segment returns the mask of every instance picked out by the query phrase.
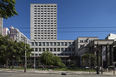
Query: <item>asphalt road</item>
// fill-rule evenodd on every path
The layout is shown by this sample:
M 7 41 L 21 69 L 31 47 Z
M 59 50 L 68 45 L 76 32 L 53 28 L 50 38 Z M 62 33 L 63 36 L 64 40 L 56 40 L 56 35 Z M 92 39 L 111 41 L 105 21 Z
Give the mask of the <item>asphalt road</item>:
M 0 77 L 116 77 L 116 76 L 111 76 L 109 75 L 110 76 L 102 75 L 65 75 L 51 74 L 36 74 L 22 73 L 0 73 Z

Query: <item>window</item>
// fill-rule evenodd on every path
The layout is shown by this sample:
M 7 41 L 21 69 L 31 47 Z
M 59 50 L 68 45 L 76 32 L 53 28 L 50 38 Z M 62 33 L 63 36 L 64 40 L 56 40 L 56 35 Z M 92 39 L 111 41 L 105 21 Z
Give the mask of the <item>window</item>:
M 84 40 L 80 40 L 81 44 L 83 41 Z
M 38 44 L 39 43 L 35 42 L 35 46 L 38 46 Z
M 41 51 L 41 48 L 39 48 L 39 51 Z
M 90 43 L 92 40 L 89 40 Z
M 52 48 L 50 48 L 50 51 L 52 51 Z
M 54 51 L 56 51 L 56 48 L 54 48 Z
M 71 51 L 71 48 L 69 48 L 69 51 Z
M 69 42 L 69 45 L 71 45 L 71 42 Z
M 65 50 L 63 49 L 65 48 L 61 48 L 61 51 Z
M 54 42 L 54 46 L 56 46 L 56 42 Z
M 52 42 L 50 42 L 50 46 L 53 46 Z
M 35 51 L 38 51 L 38 48 L 35 48 Z
M 80 49 L 82 47 L 84 47 L 84 45 L 80 45 Z
M 58 51 L 60 51 L 60 48 L 58 48 Z
M 65 46 L 67 46 L 67 42 L 65 42 Z
M 64 44 L 65 43 L 61 42 L 61 46 L 64 46 Z
M 49 46 L 49 42 L 47 42 L 46 45 Z
M 65 48 L 65 51 L 67 51 L 67 48 Z
M 31 45 L 34 46 L 34 42 L 31 42 Z
M 38 55 L 36 54 L 35 54 L 36 56 Z
M 60 42 L 57 42 L 57 46 L 60 46 Z
M 39 42 L 39 46 L 41 46 L 41 42 Z
M 45 46 L 45 42 L 43 42 L 43 46 Z
M 43 48 L 43 51 L 45 51 L 45 48 Z

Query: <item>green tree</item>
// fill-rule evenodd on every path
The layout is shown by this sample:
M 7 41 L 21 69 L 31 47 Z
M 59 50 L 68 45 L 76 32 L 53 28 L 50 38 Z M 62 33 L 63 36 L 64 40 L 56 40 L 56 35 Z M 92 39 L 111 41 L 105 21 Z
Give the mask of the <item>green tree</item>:
M 87 53 L 81 57 L 84 58 L 84 61 L 85 59 L 89 67 L 89 63 L 91 59 L 91 63 L 92 65 L 95 64 L 96 60 L 96 55 L 88 53 Z
M 15 8 L 16 0 L 0 0 L 0 14 L 1 16 L 0 17 L 7 19 L 9 16 L 11 19 L 12 16 L 17 15 L 19 14 L 17 13 Z
M 25 43 L 23 42 L 18 42 L 14 41 L 8 36 L 4 36 L 0 35 L 0 60 L 3 59 L 4 61 L 2 62 L 6 61 L 6 67 L 8 67 L 8 61 L 10 60 L 14 60 L 12 59 L 17 58 L 19 62 L 20 60 L 21 62 L 21 57 L 24 57 L 25 53 Z M 34 49 L 30 48 L 30 47 L 27 43 L 26 46 L 26 53 L 27 57 L 30 57 L 31 51 Z
M 12 54 L 13 56 L 16 51 L 14 48 L 14 44 L 13 46 L 14 42 L 9 36 L 4 36 L 6 37 L 2 36 L 0 38 L 0 58 L 3 58 L 6 62 L 6 68 L 8 65 L 9 58 L 10 59 L 12 58 Z
M 54 55 L 50 52 L 49 51 L 45 51 L 44 54 L 43 52 L 39 60 L 44 64 L 47 65 L 51 65 L 63 67 L 66 66 L 61 62 L 61 58 L 59 58 L 59 57 Z
M 53 59 L 53 54 L 51 52 L 47 51 L 46 51 L 43 53 L 42 54 L 40 58 L 40 60 L 43 64 L 48 65 L 53 65 L 54 64 Z
M 15 44 L 14 48 L 16 49 L 16 53 L 14 55 L 18 57 L 16 57 L 20 63 L 21 60 L 22 62 L 21 57 L 23 57 L 25 56 L 25 43 L 23 42 L 16 42 L 15 40 Z M 26 45 L 26 55 L 29 59 L 31 52 L 32 50 L 33 52 L 33 49 L 29 47 L 31 46 L 27 44 Z

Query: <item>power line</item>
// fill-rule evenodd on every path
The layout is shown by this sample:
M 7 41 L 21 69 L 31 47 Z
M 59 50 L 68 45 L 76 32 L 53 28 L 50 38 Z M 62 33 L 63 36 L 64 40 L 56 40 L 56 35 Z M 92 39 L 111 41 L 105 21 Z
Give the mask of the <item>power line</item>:
M 116 27 L 56 27 L 58 28 L 62 28 L 60 29 L 64 28 L 62 29 L 69 28 L 116 28 Z M 30 27 L 17 27 L 17 29 L 31 29 Z M 41 28 L 49 28 L 47 27 L 38 27 Z M 36 27 L 32 27 L 32 29 L 35 28 Z
M 75 32 L 116 32 L 116 31 L 56 31 L 59 32 L 63 32 L 61 33 L 65 32 L 63 33 Z M 34 32 L 22 31 L 24 33 L 34 33 Z M 43 33 L 44 33 L 44 32 L 43 31 Z M 47 33 L 46 32 L 46 34 L 47 34 Z

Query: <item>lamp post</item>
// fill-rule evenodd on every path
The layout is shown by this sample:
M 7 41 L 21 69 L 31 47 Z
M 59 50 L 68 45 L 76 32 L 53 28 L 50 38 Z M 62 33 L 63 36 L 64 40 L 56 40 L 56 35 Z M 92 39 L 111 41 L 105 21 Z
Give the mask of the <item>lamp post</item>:
M 116 62 L 113 62 L 114 67 L 114 71 L 113 73 L 115 76 L 115 64 Z
M 70 64 L 71 60 L 70 59 L 66 60 L 69 62 L 69 66 L 70 68 Z
M 26 72 L 27 65 L 27 61 L 26 52 L 26 38 L 24 37 L 20 37 L 24 39 L 25 43 L 25 61 L 24 72 Z
M 35 38 L 34 40 L 34 73 L 35 71 Z
M 25 40 L 25 71 L 23 72 L 26 72 L 27 65 L 27 61 L 26 52 L 26 38 Z

